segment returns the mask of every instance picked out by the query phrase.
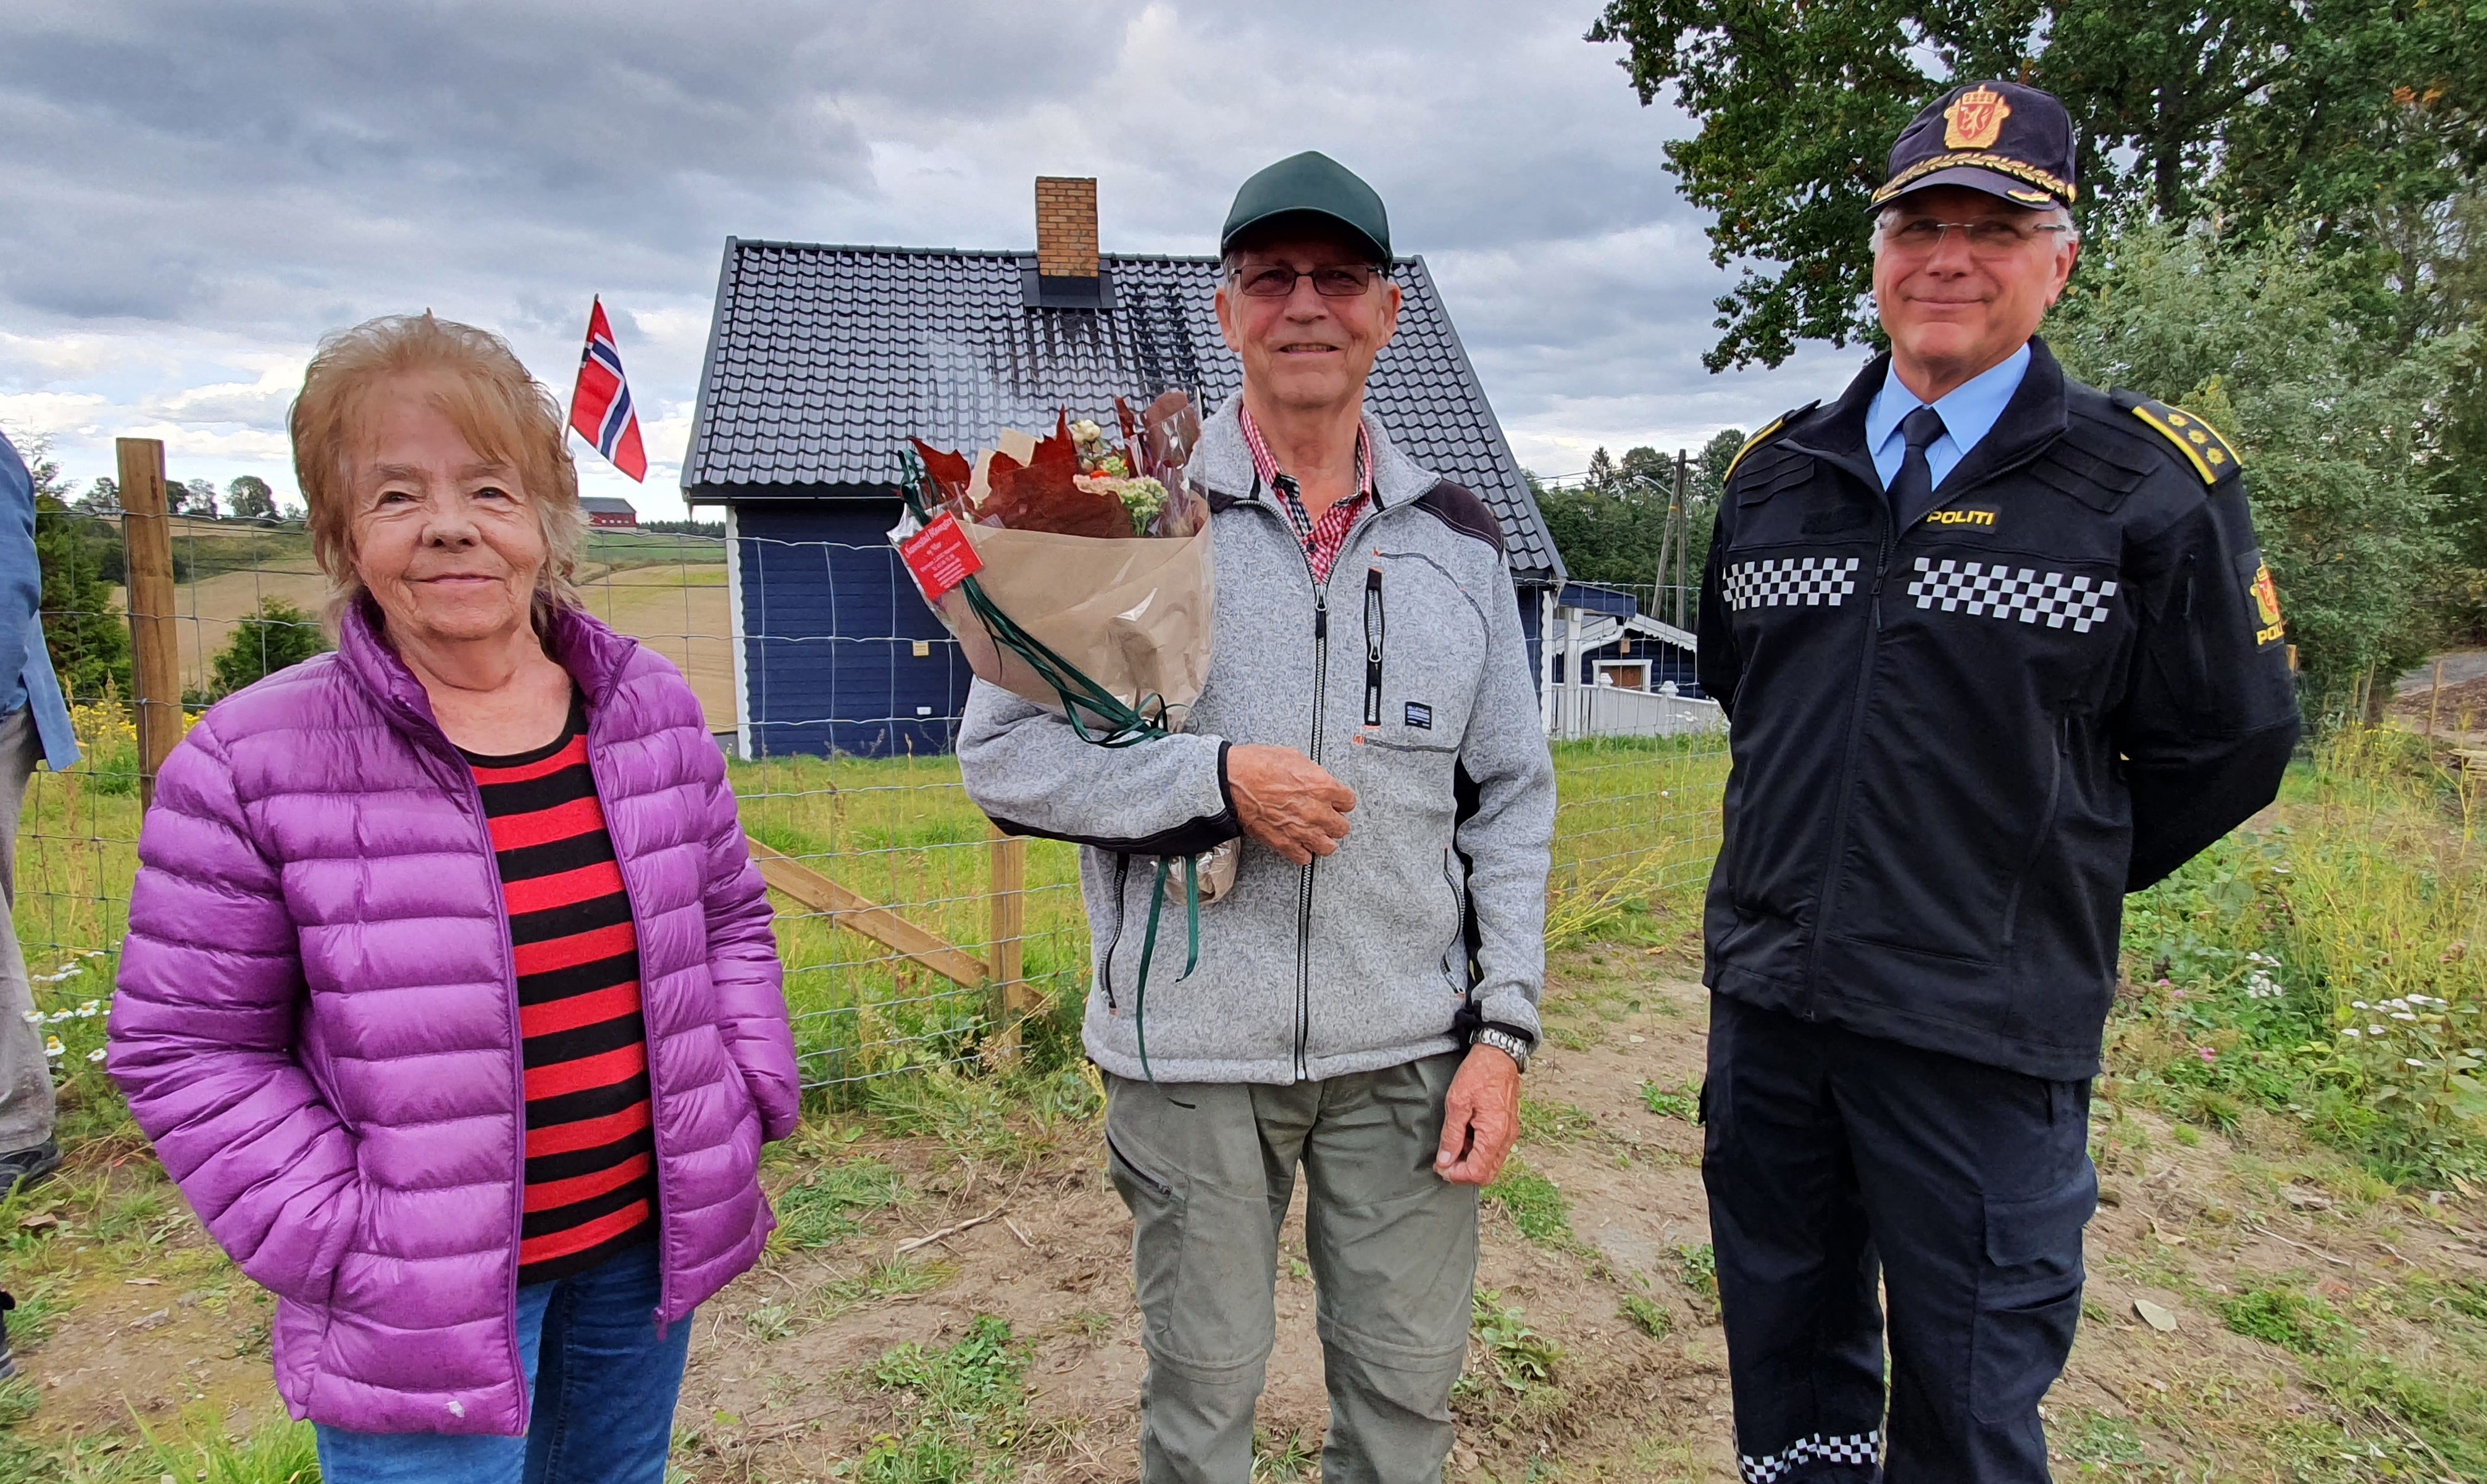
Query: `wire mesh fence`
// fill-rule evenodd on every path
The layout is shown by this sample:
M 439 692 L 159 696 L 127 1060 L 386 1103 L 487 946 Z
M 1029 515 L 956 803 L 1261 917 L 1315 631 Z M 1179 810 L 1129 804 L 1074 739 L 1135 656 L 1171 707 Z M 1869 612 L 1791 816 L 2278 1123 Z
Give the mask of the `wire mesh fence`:
M 1072 845 L 1001 839 L 966 796 L 952 753 L 964 665 L 899 576 L 885 544 L 595 528 L 585 535 L 576 580 L 588 611 L 676 663 L 698 696 L 726 759 L 746 832 L 771 887 L 803 1079 L 831 1102 L 852 1099 L 868 1080 L 918 1069 L 984 1066 L 1011 1056 L 1072 1063 L 1091 960 Z M 135 708 L 124 517 L 48 510 L 39 519 L 46 568 L 44 625 L 70 698 L 84 758 L 65 772 L 39 771 L 27 797 L 18 838 L 15 918 L 38 995 L 71 1077 L 92 1077 L 134 873 L 148 772 Z M 1549 933 L 1557 941 L 1594 935 L 1618 912 L 1684 912 L 1715 852 L 1724 737 L 1700 733 L 1564 740 L 1554 744 L 1560 798 Z M 184 726 L 230 691 L 325 647 L 319 620 L 328 591 L 301 524 L 172 516 L 173 619 Z M 806 628 L 741 597 L 728 571 L 739 546 L 745 576 L 766 563 L 807 563 L 825 573 L 879 571 L 836 619 Z M 751 658 L 770 645 L 835 681 L 803 707 L 754 707 Z M 939 681 L 948 699 L 931 703 L 891 680 L 900 658 Z

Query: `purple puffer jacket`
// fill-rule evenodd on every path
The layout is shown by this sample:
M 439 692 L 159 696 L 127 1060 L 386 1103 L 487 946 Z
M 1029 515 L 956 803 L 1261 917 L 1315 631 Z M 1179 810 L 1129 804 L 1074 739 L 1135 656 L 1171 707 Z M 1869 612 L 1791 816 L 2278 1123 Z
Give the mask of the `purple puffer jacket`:
M 212 708 L 164 765 L 146 823 L 110 1030 L 109 1071 L 203 1223 L 248 1275 L 279 1298 L 272 1343 L 280 1391 L 293 1416 L 355 1431 L 521 1435 L 530 1418 L 514 1321 L 524 1142 L 519 1041 L 508 926 L 479 794 L 414 678 L 357 611 L 343 626 L 341 648 L 260 682 Z M 760 1145 L 795 1130 L 799 1093 L 769 906 L 742 836 L 721 759 L 691 690 L 672 664 L 583 614 L 558 616 L 551 650 L 586 696 L 590 760 L 638 928 L 659 1191 L 662 1289 L 657 1323 L 675 1323 L 754 1262 L 774 1220 L 755 1180 Z

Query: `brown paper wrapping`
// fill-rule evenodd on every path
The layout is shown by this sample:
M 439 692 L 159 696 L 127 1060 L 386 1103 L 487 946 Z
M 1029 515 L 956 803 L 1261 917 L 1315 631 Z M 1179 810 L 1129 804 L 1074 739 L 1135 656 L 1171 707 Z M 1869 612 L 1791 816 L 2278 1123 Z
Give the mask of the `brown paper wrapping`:
M 1214 586 L 1210 531 L 1188 537 L 1108 540 L 971 525 L 965 530 L 984 566 L 977 578 L 988 600 L 1038 641 L 1122 700 L 1156 718 L 1162 704 L 1166 729 L 1178 732 L 1205 684 L 1210 660 Z M 976 676 L 1058 714 L 1065 710 L 1060 695 L 1018 655 L 997 645 L 958 590 L 936 604 Z

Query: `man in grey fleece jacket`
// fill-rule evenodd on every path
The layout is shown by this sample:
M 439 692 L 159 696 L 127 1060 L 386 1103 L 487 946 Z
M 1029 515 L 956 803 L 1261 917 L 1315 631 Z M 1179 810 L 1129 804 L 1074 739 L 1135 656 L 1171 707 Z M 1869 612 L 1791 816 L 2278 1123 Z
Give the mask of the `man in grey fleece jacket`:
M 1141 1479 L 1246 1484 L 1253 1415 L 1271 1344 L 1277 1235 L 1300 1163 L 1331 1414 L 1325 1481 L 1438 1481 L 1452 1441 L 1449 1396 L 1466 1350 L 1476 1253 L 1477 1188 L 1494 1177 L 1517 1134 L 1518 1077 L 1536 1040 L 1554 785 L 1497 520 L 1475 495 L 1414 465 L 1362 411 L 1364 382 L 1400 312 L 1382 205 L 1368 186 L 1324 155 L 1286 160 L 1247 182 L 1227 223 L 1217 314 L 1244 367 L 1243 390 L 1210 419 L 1189 469 L 1214 508 L 1215 647 L 1208 684 L 1177 736 L 1115 750 L 1084 743 L 1059 716 L 978 682 L 966 707 L 959 753 L 968 793 L 1006 829 L 1078 842 L 1096 950 L 1084 1043 L 1107 1076 L 1109 1172 L 1135 1219 L 1135 1267 L 1146 1346 Z M 1244 838 L 1233 888 L 1200 911 L 1197 966 L 1187 975 L 1184 910 L 1165 911 L 1151 963 L 1141 963 L 1159 862 Z

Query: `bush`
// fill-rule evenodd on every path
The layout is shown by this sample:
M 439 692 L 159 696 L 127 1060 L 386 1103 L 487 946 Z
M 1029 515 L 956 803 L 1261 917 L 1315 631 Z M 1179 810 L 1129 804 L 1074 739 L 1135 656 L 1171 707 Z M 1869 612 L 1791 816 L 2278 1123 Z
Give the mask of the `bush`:
M 263 600 L 254 613 L 239 623 L 225 649 L 215 657 L 211 668 L 211 697 L 220 698 L 324 651 L 329 647 L 316 618 L 288 601 L 271 597 Z
M 2294 825 L 2231 835 L 2128 905 L 2123 947 L 2132 989 L 2110 1028 L 2110 1067 L 2171 1113 L 2229 1128 L 2251 1106 L 2299 1119 L 2313 1138 L 2348 1153 L 2384 1180 L 2437 1184 L 2487 1174 L 2487 966 L 2468 941 L 2487 908 L 2487 865 L 2445 817 L 2462 798 L 2404 738 L 2349 726 L 2318 747 L 2314 767 L 2291 775 Z

